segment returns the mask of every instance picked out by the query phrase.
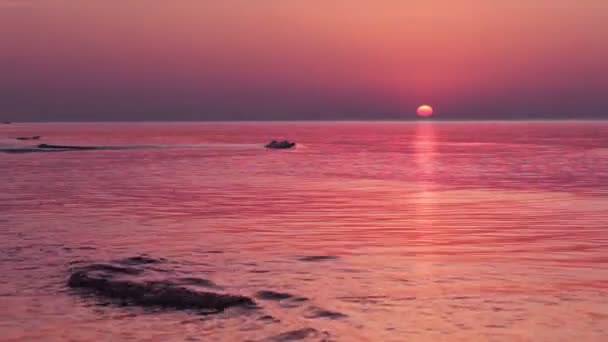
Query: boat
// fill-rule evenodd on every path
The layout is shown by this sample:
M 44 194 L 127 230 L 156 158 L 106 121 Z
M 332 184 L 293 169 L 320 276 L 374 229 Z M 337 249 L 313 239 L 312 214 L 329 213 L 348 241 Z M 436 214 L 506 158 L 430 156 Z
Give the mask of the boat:
M 267 148 L 272 149 L 287 149 L 295 147 L 296 143 L 286 140 L 280 141 L 274 140 L 264 146 Z

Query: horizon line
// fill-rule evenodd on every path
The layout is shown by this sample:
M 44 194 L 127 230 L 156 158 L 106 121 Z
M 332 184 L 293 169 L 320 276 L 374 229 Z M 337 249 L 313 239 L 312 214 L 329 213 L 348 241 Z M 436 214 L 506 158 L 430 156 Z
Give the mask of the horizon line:
M 430 119 L 425 119 L 286 119 L 264 120 L 266 119 L 252 120 L 61 120 L 45 121 L 39 120 L 25 121 L 4 121 L 0 120 L 0 127 L 13 124 L 50 123 L 150 123 L 243 123 L 263 123 L 300 122 L 304 123 L 308 122 L 347 123 L 368 123 L 381 122 L 404 123 L 431 123 L 436 122 L 440 123 L 459 122 L 583 122 L 608 121 L 608 118 L 579 118 L 575 119 L 565 118 L 522 119 L 521 118 L 515 119 Z

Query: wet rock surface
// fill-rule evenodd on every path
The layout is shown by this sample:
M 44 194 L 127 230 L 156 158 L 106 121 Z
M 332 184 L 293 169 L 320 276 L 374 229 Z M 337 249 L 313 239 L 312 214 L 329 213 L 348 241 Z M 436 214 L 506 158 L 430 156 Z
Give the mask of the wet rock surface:
M 91 264 L 84 266 L 73 268 L 67 283 L 69 287 L 112 300 L 121 305 L 135 305 L 145 307 L 157 307 L 181 310 L 200 310 L 205 313 L 221 312 L 230 307 L 255 307 L 255 302 L 250 298 L 245 296 L 203 291 L 198 291 L 185 287 L 181 283 L 169 280 L 157 281 L 145 281 L 132 276 L 142 276 L 146 271 L 142 265 L 163 263 L 162 259 L 154 259 L 144 256 L 123 259 L 110 263 Z M 198 284 L 215 285 L 213 282 L 195 278 L 184 278 Z M 129 266 L 123 266 L 120 264 L 137 265 L 141 267 Z
M 147 313 L 154 313 L 160 311 L 180 311 L 201 316 L 191 325 L 200 322 L 211 322 L 216 319 L 236 319 L 254 326 L 268 326 L 272 333 L 257 341 L 331 341 L 329 332 L 320 329 L 323 324 L 335 324 L 331 321 L 346 318 L 346 314 L 317 307 L 310 299 L 297 294 L 268 288 L 257 288 L 252 295 L 234 294 L 227 285 L 226 290 L 212 280 L 199 276 L 204 269 L 197 272 L 183 272 L 184 264 L 166 259 L 153 257 L 144 254 L 101 262 L 94 262 L 84 259 L 69 261 L 71 268 L 67 283 L 69 294 L 81 296 L 92 304 L 95 310 L 113 310 L 120 307 L 133 307 L 137 309 L 125 308 L 129 315 L 137 315 L 140 309 Z M 319 323 L 319 326 L 312 325 L 301 327 L 295 326 L 281 315 L 295 315 L 305 319 L 310 324 Z M 226 314 L 217 315 L 230 309 Z
M 285 293 L 267 290 L 265 290 L 257 292 L 256 297 L 257 298 L 265 300 L 283 300 L 293 298 L 294 296 L 288 293 Z

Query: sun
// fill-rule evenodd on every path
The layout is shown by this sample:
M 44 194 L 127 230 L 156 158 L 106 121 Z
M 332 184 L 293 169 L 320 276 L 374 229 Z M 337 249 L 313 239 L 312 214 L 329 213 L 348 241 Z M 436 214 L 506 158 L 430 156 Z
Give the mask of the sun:
M 422 105 L 417 108 L 417 115 L 420 117 L 430 117 L 432 116 L 434 112 L 433 108 L 429 105 Z

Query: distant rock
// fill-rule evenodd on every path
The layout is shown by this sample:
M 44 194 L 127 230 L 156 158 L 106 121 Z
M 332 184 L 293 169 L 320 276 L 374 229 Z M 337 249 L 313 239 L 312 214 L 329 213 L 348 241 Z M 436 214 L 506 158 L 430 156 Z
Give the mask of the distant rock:
M 10 124 L 13 122 L 8 121 L 4 121 L 3 124 Z
M 18 137 L 15 139 L 20 140 L 38 140 L 42 137 L 40 136 L 32 136 L 30 137 Z
M 291 142 L 287 140 L 280 141 L 274 140 L 264 146 L 267 148 L 272 149 L 286 149 L 293 148 L 296 144 L 295 142 Z
M 348 317 L 348 316 L 342 313 L 323 309 L 315 307 L 313 307 L 309 313 L 304 317 L 309 318 L 324 318 L 333 320 L 336 319 L 340 319 Z

